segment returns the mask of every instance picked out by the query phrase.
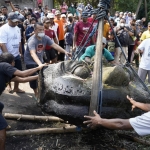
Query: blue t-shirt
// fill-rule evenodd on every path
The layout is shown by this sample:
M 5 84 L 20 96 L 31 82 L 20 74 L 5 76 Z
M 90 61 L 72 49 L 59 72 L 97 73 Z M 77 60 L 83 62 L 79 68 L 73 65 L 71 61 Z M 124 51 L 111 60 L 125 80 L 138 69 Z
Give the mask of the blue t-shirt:
M 85 57 L 87 57 L 92 58 L 95 54 L 95 45 L 94 45 L 87 47 L 84 54 L 81 56 L 79 60 L 81 61 L 85 59 Z M 105 48 L 103 50 L 103 56 L 109 61 L 113 61 L 114 59 L 114 58 L 110 52 Z

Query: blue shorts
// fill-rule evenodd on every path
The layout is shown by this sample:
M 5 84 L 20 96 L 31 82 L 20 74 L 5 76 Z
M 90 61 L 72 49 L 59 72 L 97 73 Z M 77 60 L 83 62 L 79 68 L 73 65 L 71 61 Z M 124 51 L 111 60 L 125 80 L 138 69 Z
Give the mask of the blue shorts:
M 0 101 L 0 130 L 1 130 L 5 129 L 8 125 L 5 119 L 2 115 L 2 111 L 4 107 L 4 106 Z

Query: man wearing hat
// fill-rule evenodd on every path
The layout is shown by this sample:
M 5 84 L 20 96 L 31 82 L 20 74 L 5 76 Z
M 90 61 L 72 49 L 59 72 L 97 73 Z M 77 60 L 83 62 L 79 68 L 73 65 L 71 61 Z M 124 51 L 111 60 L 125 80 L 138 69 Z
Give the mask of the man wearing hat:
M 74 54 L 79 56 L 77 57 L 80 58 L 80 57 L 85 51 L 85 49 L 83 49 L 81 53 L 78 55 L 78 52 L 79 54 L 79 50 L 78 47 L 80 46 L 82 47 L 87 40 L 89 36 L 90 32 L 91 33 L 93 26 L 90 30 L 91 23 L 87 21 L 89 16 L 88 12 L 84 11 L 82 14 L 82 21 L 80 21 L 75 25 L 74 30 L 73 48 L 74 49 L 72 50 L 77 52 Z M 91 45 L 92 44 L 90 43 L 95 44 L 94 37 L 94 35 L 91 40 L 85 45 L 85 48 Z
M 87 46 L 85 53 L 80 57 L 80 61 L 82 61 L 91 62 L 91 58 L 95 55 L 96 45 L 92 45 L 88 47 Z M 109 62 L 113 64 L 115 64 L 114 59 L 114 57 L 112 55 L 105 47 L 107 43 L 106 39 L 104 36 L 102 40 L 103 44 L 102 42 L 103 46 L 103 55 L 107 60 Z
M 61 14 L 59 10 L 58 9 L 55 13 L 56 19 L 53 21 L 59 25 L 59 33 L 58 38 L 59 42 L 59 46 L 63 48 L 64 50 L 64 43 L 65 45 L 64 40 L 64 30 L 63 23 L 61 19 Z M 58 56 L 58 61 L 64 61 L 65 57 L 65 54 L 63 53 L 59 53 Z
M 8 52 L 12 54 L 15 58 L 15 66 L 18 70 L 22 70 L 21 59 L 20 55 L 22 55 L 21 46 L 21 36 L 20 29 L 17 27 L 19 20 L 18 14 L 14 13 L 16 12 L 12 12 L 8 14 L 8 23 L 4 25 L 0 28 L 0 36 L 1 52 L 3 53 Z M 16 82 L 15 81 L 14 88 L 13 92 L 16 92 L 23 93 L 24 91 L 23 92 L 20 88 L 19 90 L 19 84 L 20 83 Z M 9 92 L 12 90 L 10 89 L 12 88 L 8 87 Z
M 58 41 L 59 30 L 59 26 L 57 22 L 56 24 L 54 21 L 55 15 L 52 13 L 48 13 L 47 18 L 51 19 L 50 20 L 50 27 L 53 31 L 54 29 L 55 35 Z

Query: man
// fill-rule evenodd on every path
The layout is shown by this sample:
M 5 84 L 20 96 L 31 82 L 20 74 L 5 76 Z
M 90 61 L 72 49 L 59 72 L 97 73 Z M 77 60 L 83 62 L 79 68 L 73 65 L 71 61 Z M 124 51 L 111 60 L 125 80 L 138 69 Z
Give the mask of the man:
M 129 26 L 130 27 L 128 27 L 124 29 L 128 32 L 129 36 L 129 40 L 128 51 L 128 62 L 130 63 L 131 62 L 131 58 L 133 50 L 134 50 L 135 42 L 137 35 L 137 31 L 136 24 L 135 26 L 136 20 L 135 19 L 131 19 Z
M 50 46 L 56 50 L 69 56 L 71 56 L 71 54 L 67 52 L 59 46 L 52 41 L 49 37 L 45 35 L 44 31 L 44 27 L 42 23 L 36 23 L 34 27 L 34 33 L 35 33 L 28 41 L 26 50 L 24 55 L 24 59 L 26 66 L 27 69 L 35 68 L 37 66 L 42 64 L 43 62 L 43 56 L 45 56 L 44 54 L 46 45 Z M 37 101 L 38 96 L 37 85 L 37 80 L 30 82 L 30 86 L 33 90 L 35 95 L 34 97 Z
M 8 14 L 8 23 L 4 25 L 0 28 L 0 39 L 1 49 L 3 53 L 8 52 L 10 52 L 15 58 L 15 67 L 20 70 L 22 70 L 21 59 L 20 54 L 22 57 L 21 40 L 21 35 L 20 30 L 17 26 L 19 21 L 20 21 L 18 16 L 19 15 L 14 12 L 12 12 Z M 24 93 L 25 92 L 20 89 L 19 88 L 19 83 L 17 82 L 15 82 L 13 92 L 14 92 Z M 12 91 L 11 87 L 8 87 L 9 92 Z
M 110 26 L 107 20 L 104 19 L 104 24 L 103 35 L 107 40 L 108 38 L 108 34 L 110 30 Z
M 142 54 L 141 60 L 138 71 L 138 74 L 142 81 L 145 82 L 146 77 L 148 74 L 148 81 L 150 84 L 150 38 L 149 38 L 147 39 L 146 39 L 143 41 L 142 42 L 138 47 L 139 52 Z
M 132 16 L 131 12 L 128 12 L 128 14 L 126 18 L 126 24 L 128 24 L 129 26 L 131 19 L 132 21 L 132 17 L 131 14 Z
M 79 52 L 79 46 L 82 47 L 87 40 L 89 36 L 89 35 L 91 32 L 93 27 L 91 27 L 91 23 L 87 21 L 88 19 L 88 12 L 84 11 L 82 14 L 82 21 L 80 21 L 75 25 L 74 30 L 73 46 L 73 51 L 77 51 L 75 53 L 75 55 L 78 55 L 78 57 L 78 59 L 80 58 L 83 53 L 84 55 L 85 49 L 83 49 L 81 53 L 79 55 L 78 54 Z M 94 37 L 94 35 L 91 40 L 89 40 L 85 46 L 85 48 L 91 45 L 92 44 L 90 43 L 95 44 Z
M 59 38 L 58 36 L 59 42 L 59 46 L 63 48 L 64 50 L 64 43 L 65 45 L 64 40 L 64 30 L 63 23 L 61 19 L 61 14 L 59 10 L 58 9 L 55 13 L 56 19 L 53 21 L 59 25 Z M 58 61 L 64 61 L 65 56 L 64 53 L 60 53 L 59 55 L 58 53 Z
M 142 36 L 141 36 L 140 40 L 143 41 L 148 38 L 150 38 L 150 22 L 148 22 L 148 30 L 143 32 Z
M 58 43 L 54 30 L 50 29 L 50 19 L 46 17 L 45 19 L 44 17 L 43 24 L 44 22 L 44 27 L 45 35 L 46 35 L 51 38 L 51 40 L 55 42 L 57 45 Z M 57 55 L 54 49 L 52 49 L 52 47 L 47 45 L 45 48 L 46 58 L 44 61 L 47 63 L 57 63 Z
M 34 80 L 38 78 L 38 76 L 29 76 L 32 74 L 37 71 L 42 69 L 45 64 L 41 64 L 41 65 L 33 69 L 23 71 L 17 70 L 17 69 L 13 67 L 15 63 L 15 60 L 13 55 L 7 52 L 0 55 L 0 88 L 0 96 L 5 89 L 8 83 L 12 81 L 16 82 L 16 81 L 21 83 L 28 82 Z M 6 131 L 6 129 L 7 125 L 8 126 L 6 121 L 3 117 L 2 115 L 2 111 L 4 107 L 4 106 L 0 101 L 0 150 L 5 150 Z
M 126 58 L 128 57 L 128 53 L 129 37 L 129 32 L 125 25 L 125 20 L 123 19 L 120 20 L 120 25 L 114 28 L 114 29 L 116 33 L 120 43 L 124 52 L 126 56 Z M 120 62 L 121 64 L 125 64 L 126 62 L 123 54 L 120 47 L 119 46 L 117 42 L 116 47 L 115 61 L 118 65 Z
M 74 16 L 76 13 L 76 8 L 75 8 L 73 3 L 70 4 L 72 5 L 68 8 L 68 12 L 72 14 Z
M 79 60 L 82 61 L 83 60 L 87 62 L 91 62 L 92 57 L 95 55 L 96 46 L 94 45 L 87 47 L 84 54 L 81 56 Z M 114 58 L 111 54 L 105 47 L 107 43 L 106 39 L 104 36 L 102 40 L 103 41 L 102 45 L 103 43 L 103 55 L 107 60 L 109 62 L 113 64 L 115 64 L 114 59 Z
M 53 13 L 48 13 L 47 18 L 51 19 L 50 20 L 50 29 L 54 30 L 57 40 L 58 40 L 59 34 L 59 27 L 58 23 L 55 23 L 54 20 L 55 17 Z
M 7 20 L 8 16 L 8 10 L 6 6 L 1 6 L 1 11 L 3 16 L 4 15 L 6 18 Z
M 29 20 L 30 23 L 27 27 L 27 28 L 25 32 L 26 40 L 27 42 L 29 38 L 33 35 L 34 35 L 34 26 L 36 23 L 36 19 L 33 17 L 32 16 Z
M 128 96 L 127 97 L 127 98 L 130 102 L 132 105 L 132 110 L 136 107 L 148 112 L 143 114 L 143 115 L 135 117 L 136 118 L 124 119 L 105 119 L 100 117 L 96 112 L 97 111 L 92 112 L 94 113 L 94 117 L 88 116 L 83 116 L 87 119 L 89 119 L 88 121 L 84 121 L 84 124 L 89 124 L 86 126 L 93 128 L 101 126 L 111 129 L 120 130 L 125 130 L 134 129 L 137 133 L 138 134 L 142 136 L 150 134 L 150 104 L 146 104 L 138 102 L 137 102 Z
M 0 27 L 4 25 L 6 20 L 5 21 L 5 16 L 0 16 Z

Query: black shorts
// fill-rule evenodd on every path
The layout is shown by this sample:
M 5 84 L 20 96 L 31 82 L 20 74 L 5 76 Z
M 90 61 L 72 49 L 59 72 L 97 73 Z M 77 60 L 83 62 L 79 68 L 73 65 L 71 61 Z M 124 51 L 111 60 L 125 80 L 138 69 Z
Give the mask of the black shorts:
M 22 70 L 22 64 L 20 56 L 16 56 L 18 57 L 15 57 L 15 66 L 13 66 L 19 70 Z
M 8 125 L 5 119 L 2 115 L 2 111 L 4 107 L 4 106 L 0 101 L 0 130 L 1 130 L 5 129 Z
M 51 61 L 49 60 L 52 60 L 56 58 L 57 56 L 57 55 L 54 49 L 49 49 L 51 50 L 45 50 L 46 56 L 46 58 L 44 58 L 44 61 L 48 63 Z
M 31 88 L 33 89 L 37 89 L 38 85 L 38 84 L 37 80 L 34 80 L 29 82 Z M 26 65 L 26 68 L 29 69 L 35 68 L 39 66 L 38 65 L 30 64 L 31 65 Z M 34 76 L 39 74 L 36 72 L 34 73 L 30 76 Z

